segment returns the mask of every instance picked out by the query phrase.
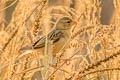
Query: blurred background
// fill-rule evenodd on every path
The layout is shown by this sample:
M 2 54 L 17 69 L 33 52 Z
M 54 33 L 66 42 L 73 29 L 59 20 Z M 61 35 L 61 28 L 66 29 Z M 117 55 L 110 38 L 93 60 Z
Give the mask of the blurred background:
M 98 34 L 93 36 L 96 37 L 92 39 L 90 38 L 89 40 L 88 36 L 91 36 L 91 32 L 90 35 L 87 32 L 80 35 L 79 36 L 79 40 L 81 40 L 81 42 L 84 37 L 83 41 L 87 42 L 86 43 L 90 40 L 94 42 L 97 36 L 97 39 L 99 39 L 99 34 L 100 31 L 102 34 L 102 27 L 100 26 L 110 26 L 111 24 L 115 24 L 119 25 L 119 19 L 118 14 L 116 14 L 117 11 L 114 9 L 118 8 L 120 9 L 118 5 L 117 0 L 88 0 L 90 1 L 84 0 L 0 0 L 0 38 L 3 38 L 1 39 L 0 40 L 0 50 L 2 53 L 2 48 L 4 48 L 3 53 L 5 54 L 0 54 L 0 77 L 4 75 L 4 79 L 0 78 L 0 80 L 7 80 L 7 75 L 9 79 L 10 80 L 39 80 L 43 80 L 43 75 L 40 68 L 38 70 L 38 66 L 40 66 L 39 60 L 39 56 L 36 52 L 33 56 L 29 55 L 21 60 L 20 61 L 16 60 L 21 53 L 19 51 L 20 48 L 25 45 L 32 45 L 32 43 L 42 35 L 45 33 L 46 27 L 46 25 L 48 30 L 51 30 L 55 24 L 55 23 L 59 17 L 64 16 L 69 16 L 75 19 L 75 20 L 79 18 L 81 14 L 82 16 L 79 22 L 78 29 L 82 29 L 82 26 L 93 25 L 100 25 L 98 31 L 96 30 L 95 34 Z M 92 53 L 94 56 L 92 57 L 96 58 L 94 53 L 99 53 L 100 51 L 99 50 L 104 53 L 105 53 L 104 57 L 106 57 L 106 52 L 104 48 L 106 49 L 106 46 L 110 47 L 112 47 L 108 45 L 118 44 L 120 40 L 120 36 L 118 32 L 119 32 L 119 28 L 117 26 L 115 34 L 114 32 L 113 34 L 115 35 L 114 38 L 110 36 L 109 37 L 107 36 L 104 41 L 104 39 L 100 39 L 100 43 L 99 40 L 96 40 L 96 43 L 92 45 L 96 47 L 96 51 L 94 52 L 94 48 Z M 69 70 L 65 72 L 70 75 L 72 74 L 68 72 L 71 71 L 74 65 L 77 72 L 79 65 L 77 64 L 81 63 L 82 64 L 82 60 L 78 59 L 78 61 L 74 62 L 73 65 L 67 66 L 64 67 Z M 82 56 L 86 55 L 87 51 L 86 45 L 82 47 L 82 50 L 80 46 Z M 106 76 L 102 76 L 104 77 L 102 78 L 97 77 L 96 79 L 90 79 L 93 80 L 110 80 L 109 75 L 107 79 Z M 51 78 L 51 80 L 62 80 L 60 77 L 61 77 L 61 73 L 55 73 L 58 75 L 55 79 Z M 32 69 L 30 73 L 25 73 L 30 71 L 27 69 L 35 67 L 37 66 L 37 71 L 36 68 L 32 73 Z M 91 62 L 88 56 L 84 58 L 89 62 L 86 63 L 90 64 L 93 63 L 91 59 Z M 64 79 L 65 75 L 65 73 L 63 77 L 62 75 L 63 80 L 70 80 L 72 79 Z M 82 79 L 80 80 L 89 80 L 86 78 Z M 39 4 L 41 4 L 37 8 L 35 7 Z M 101 56 L 104 54 L 96 54 Z M 93 61 L 97 62 L 97 59 L 93 60 Z M 103 47 L 105 44 L 105 47 L 101 48 L 101 44 L 102 46 Z M 15 72 L 18 73 L 18 75 L 14 74 Z M 110 38 L 110 40 L 107 40 L 106 38 Z M 20 74 L 20 78 L 18 79 L 19 74 Z M 70 53 L 69 49 L 67 53 Z M 99 58 L 103 60 L 103 57 Z M 18 62 L 22 62 L 20 63 L 17 65 Z M 85 63 L 86 62 L 83 62 L 84 65 Z M 106 66 L 104 67 L 108 67 L 108 65 Z M 111 78 L 111 80 L 113 80 L 113 78 Z M 45 1 L 42 3 L 40 2 Z M 75 42 L 74 40 L 73 45 Z M 77 42 L 81 43 L 80 41 Z M 115 80 L 119 80 L 119 77 L 118 79 Z M 110 31 L 112 31 L 111 28 Z M 19 72 L 23 72 L 21 73 L 19 73 Z M 33 9 L 36 8 L 35 10 Z M 119 14 L 119 9 L 118 11 Z M 93 32 L 94 34 L 94 29 Z M 54 74 L 53 77 L 55 76 Z
M 106 25 L 110 24 L 110 20 L 112 17 L 112 13 L 113 15 L 114 9 L 113 0 L 100 0 L 101 13 L 101 17 L 100 20 L 102 24 L 106 24 Z M 3 2 L 5 1 L 1 0 L 0 10 L 1 8 L 0 15 L 0 20 L 1 22 L 0 23 L 4 22 L 6 26 L 8 25 L 12 17 L 12 14 L 15 9 L 16 5 L 18 4 L 19 0 L 16 1 L 15 4 L 14 4 L 8 8 L 4 10 L 1 10 L 6 6 L 7 7 L 9 5 L 14 2 L 14 0 L 10 0 L 6 1 L 5 5 Z M 73 8 L 79 11 L 80 6 L 78 5 L 80 5 L 78 1 L 80 0 L 49 0 L 48 3 L 49 6 L 58 6 L 63 5 L 61 6 L 65 5 L 63 6 L 69 6 L 67 7 Z

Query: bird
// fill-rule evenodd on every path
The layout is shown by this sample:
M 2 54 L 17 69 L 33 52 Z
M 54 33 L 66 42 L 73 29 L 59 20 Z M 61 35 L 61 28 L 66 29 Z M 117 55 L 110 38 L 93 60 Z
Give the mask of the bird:
M 56 48 L 54 53 L 57 53 L 60 49 L 66 42 L 69 38 L 71 34 L 71 31 L 70 33 L 72 26 L 73 26 L 78 23 L 76 22 L 78 21 L 76 21 L 71 18 L 67 16 L 65 16 L 61 18 L 56 22 L 56 25 L 54 29 L 47 34 L 48 43 L 51 42 L 52 42 L 52 43 L 54 46 Z M 46 37 L 45 35 L 43 36 L 36 41 L 35 42 L 32 46 L 32 47 L 33 50 L 38 49 L 44 48 L 45 47 L 45 43 Z M 30 49 L 31 47 L 27 47 L 29 46 L 21 48 L 21 50 L 24 50 L 28 48 Z

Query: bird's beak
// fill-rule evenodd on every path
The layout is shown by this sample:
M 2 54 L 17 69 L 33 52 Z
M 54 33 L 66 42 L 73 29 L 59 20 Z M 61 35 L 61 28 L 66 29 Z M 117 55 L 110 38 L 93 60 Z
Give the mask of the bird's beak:
M 73 21 L 72 25 L 74 25 L 78 24 L 78 21 Z
M 75 27 L 78 23 L 78 21 L 73 21 L 72 26 L 75 26 L 73 27 L 72 27 L 71 31 L 74 32 Z

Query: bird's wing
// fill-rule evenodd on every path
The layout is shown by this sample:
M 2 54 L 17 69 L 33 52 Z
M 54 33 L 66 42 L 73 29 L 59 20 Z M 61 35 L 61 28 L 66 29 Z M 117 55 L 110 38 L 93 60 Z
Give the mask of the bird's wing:
M 60 40 L 61 37 L 62 39 L 63 35 L 63 34 L 61 30 L 55 30 L 51 31 L 48 35 L 48 40 L 53 42 L 54 43 Z M 45 36 L 42 37 L 34 43 L 33 48 L 36 49 L 41 48 L 45 46 Z
M 42 37 L 36 41 L 33 45 L 34 50 L 35 49 L 38 49 L 44 47 L 45 45 L 45 36 Z
M 54 30 L 49 34 L 48 35 L 48 40 L 53 41 L 53 43 L 54 43 L 60 40 L 60 38 L 64 37 L 63 36 L 63 32 L 60 30 Z

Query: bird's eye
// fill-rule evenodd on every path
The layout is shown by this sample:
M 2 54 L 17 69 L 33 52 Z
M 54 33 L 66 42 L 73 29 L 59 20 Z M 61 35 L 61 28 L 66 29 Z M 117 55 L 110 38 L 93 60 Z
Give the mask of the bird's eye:
M 67 21 L 67 23 L 70 23 L 72 21 Z

